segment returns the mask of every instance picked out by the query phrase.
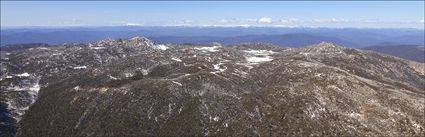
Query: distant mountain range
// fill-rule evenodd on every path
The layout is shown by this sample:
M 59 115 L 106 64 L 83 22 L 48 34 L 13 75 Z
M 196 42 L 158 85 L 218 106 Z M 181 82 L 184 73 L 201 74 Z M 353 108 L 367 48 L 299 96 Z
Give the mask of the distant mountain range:
M 116 27 L 83 27 L 61 28 L 14 28 L 2 29 L 1 34 L 1 45 L 29 43 L 45 43 L 50 44 L 73 43 L 79 43 L 92 42 L 109 38 L 128 38 L 140 35 L 143 35 L 160 43 L 204 43 L 218 42 L 226 44 L 230 44 L 250 42 L 259 42 L 270 43 L 275 45 L 293 47 L 301 47 L 322 41 L 326 41 L 351 47 L 359 48 L 384 43 L 389 43 L 401 45 L 424 45 L 424 30 L 416 29 L 381 29 L 333 28 L 290 28 L 268 27 L 156 27 L 118 26 Z
M 376 46 L 372 46 L 364 48 L 362 49 L 369 50 L 370 50 L 398 57 L 415 61 L 424 63 L 425 61 L 425 47 L 422 45 L 380 45 Z

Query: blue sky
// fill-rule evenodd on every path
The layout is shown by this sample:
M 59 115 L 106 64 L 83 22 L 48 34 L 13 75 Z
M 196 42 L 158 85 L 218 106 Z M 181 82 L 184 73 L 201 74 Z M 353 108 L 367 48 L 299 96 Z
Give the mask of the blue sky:
M 271 2 L 250 2 L 236 1 L 232 2 L 196 1 L 176 1 L 172 2 L 158 1 L 160 2 L 134 1 L 121 2 L 113 1 L 93 1 L 89 2 L 79 1 L 75 2 L 57 1 L 49 1 L 39 2 L 35 1 L 27 2 L 21 2 L 1 1 L 1 27 L 20 26 L 109 26 L 132 25 L 159 26 L 178 26 L 182 25 L 187 26 L 272 26 L 295 27 L 347 27 L 390 28 L 424 28 L 424 1 L 397 2 L 391 1 L 379 1 L 375 2 L 367 1 L 345 2 L 311 2 L 303 1 L 297 2 L 291 1 Z

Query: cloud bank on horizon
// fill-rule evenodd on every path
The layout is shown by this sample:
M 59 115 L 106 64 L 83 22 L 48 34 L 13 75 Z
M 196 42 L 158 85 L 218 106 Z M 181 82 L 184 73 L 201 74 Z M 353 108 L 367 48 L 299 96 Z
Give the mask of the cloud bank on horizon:
M 205 2 L 195 1 L 176 2 L 130 1 L 125 2 L 109 1 L 93 1 L 89 2 L 79 1 L 75 2 L 57 1 L 31 1 L 23 2 L 1 1 L 1 27 L 20 26 L 20 27 L 31 26 L 119 26 L 125 25 L 128 26 L 221 26 L 225 27 L 240 26 L 244 27 L 253 26 L 296 27 L 334 27 L 339 28 L 344 27 L 367 28 L 424 28 L 424 1 L 410 1 L 406 2 L 382 1 L 369 2 L 371 1 L 343 2 L 330 1 L 326 2 L 308 2 L 304 1 L 298 2 L 291 1 L 273 2 L 244 2 L 240 1 L 234 2 L 215 2 L 209 1 Z

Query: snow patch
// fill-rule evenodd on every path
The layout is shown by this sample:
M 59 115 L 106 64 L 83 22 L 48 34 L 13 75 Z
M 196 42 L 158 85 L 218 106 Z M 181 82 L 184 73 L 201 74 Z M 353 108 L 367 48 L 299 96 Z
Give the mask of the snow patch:
M 7 90 L 18 91 L 34 91 L 38 93 L 38 90 L 40 90 L 40 86 L 37 84 L 35 84 L 29 87 L 18 87 L 20 86 L 12 87 L 8 87 Z
M 199 50 L 203 52 L 215 52 L 219 51 L 218 48 L 222 47 L 220 46 L 213 46 L 211 47 L 196 47 L 193 49 L 198 50 Z
M 168 110 L 169 115 L 171 115 L 172 111 L 172 105 L 170 103 L 168 106 L 169 109 Z
M 220 63 L 216 64 L 213 65 L 214 69 L 218 71 L 210 72 L 213 74 L 220 73 L 221 72 L 225 72 L 223 71 L 227 70 L 227 68 L 225 65 L 223 69 L 222 65 L 223 67 L 222 63 L 223 64 L 221 61 Z
M 132 77 L 134 75 L 131 73 L 124 73 L 124 76 L 128 78 L 128 77 Z
M 144 41 L 144 44 L 147 46 L 152 46 L 153 44 L 153 43 L 149 41 L 148 43 L 148 41 Z M 139 43 L 139 46 L 142 46 L 140 44 L 142 43 Z
M 141 72 L 143 76 L 145 76 L 149 74 L 148 70 L 144 69 L 142 69 Z
M 21 77 L 27 77 L 31 75 L 27 73 L 21 73 L 23 74 L 19 74 L 16 76 Z
M 320 77 L 324 74 L 322 73 L 319 73 L 315 74 L 315 77 Z
M 73 88 L 74 90 L 78 91 L 80 88 L 80 86 L 77 86 Z
M 353 118 L 357 118 L 357 119 L 361 117 L 362 117 L 362 115 L 358 113 L 353 112 L 347 115 Z
M 422 126 L 418 124 L 414 121 L 413 121 L 410 123 L 414 126 L 413 127 L 417 128 L 415 129 L 418 130 L 418 131 L 422 129 Z
M 311 53 L 302 52 L 298 53 L 305 56 L 311 55 L 309 54 Z
M 117 80 L 119 79 L 110 75 L 108 75 L 109 78 L 113 80 Z
M 90 49 L 94 49 L 97 50 L 101 49 L 105 49 L 105 47 L 90 47 Z
M 86 66 L 75 66 L 77 67 L 73 67 L 73 69 L 86 69 L 88 67 Z
M 273 60 L 274 59 L 270 56 L 266 56 L 260 57 L 255 56 L 253 57 L 248 57 L 246 58 L 247 62 L 251 63 L 255 63 L 268 62 Z
M 193 64 L 189 64 L 183 63 L 183 64 L 185 67 L 194 66 Z
M 219 121 L 219 116 L 218 118 L 217 116 L 212 119 L 215 121 Z
M 20 74 L 16 74 L 15 76 L 22 77 L 26 77 L 30 76 L 30 74 L 25 72 L 25 73 Z
M 251 49 L 249 50 L 244 50 L 244 52 L 255 55 L 263 55 L 264 56 L 273 54 L 276 53 L 270 50 L 255 50 Z
M 88 113 L 88 111 L 86 110 L 79 119 L 77 123 L 74 127 L 74 129 L 76 129 L 80 128 L 81 125 L 87 117 Z
M 170 58 L 173 60 L 178 62 L 182 62 L 182 60 L 178 58 Z
M 248 63 L 257 64 L 257 63 L 266 62 L 272 61 L 273 59 L 270 55 L 274 54 L 276 53 L 270 50 L 255 50 L 251 49 L 249 50 L 244 50 L 245 53 L 247 53 L 249 54 L 245 56 L 247 57 L 245 57 Z
M 46 50 L 51 50 L 48 48 L 44 47 L 40 47 L 37 49 Z
M 24 93 L 26 97 L 24 100 L 26 101 L 30 101 L 29 104 L 19 105 L 18 102 L 14 101 L 10 99 L 7 99 L 6 104 L 8 105 L 7 108 L 9 110 L 12 112 L 14 112 L 14 114 L 13 118 L 19 122 L 21 118 L 21 117 L 25 112 L 25 111 L 29 109 L 29 108 L 36 100 L 38 96 L 38 93 L 40 89 L 40 86 L 37 79 L 37 81 L 28 85 L 23 86 L 9 87 L 5 90 L 18 91 L 25 91 Z
M 179 86 L 183 86 L 181 83 L 174 81 L 171 82 Z
M 158 45 L 154 46 L 154 50 L 155 49 L 163 50 L 164 51 L 168 49 L 169 47 L 166 46 L 161 44 L 162 45 Z

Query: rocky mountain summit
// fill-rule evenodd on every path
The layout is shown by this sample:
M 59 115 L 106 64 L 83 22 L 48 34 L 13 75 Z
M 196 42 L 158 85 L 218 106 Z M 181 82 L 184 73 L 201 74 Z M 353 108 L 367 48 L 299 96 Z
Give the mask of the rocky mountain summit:
M 217 43 L 202 46 L 165 44 L 156 44 L 142 36 L 129 39 L 112 39 L 86 44 L 67 44 L 52 46 L 35 46 L 2 51 L 0 72 L 1 90 L 0 98 L 1 122 L 0 128 L 3 136 L 101 136 L 423 136 L 425 132 L 425 91 L 424 87 L 425 79 L 424 64 L 410 61 L 369 51 L 348 48 L 324 42 L 302 48 L 284 48 L 258 43 L 243 44 L 224 46 Z

